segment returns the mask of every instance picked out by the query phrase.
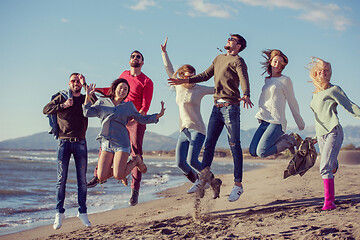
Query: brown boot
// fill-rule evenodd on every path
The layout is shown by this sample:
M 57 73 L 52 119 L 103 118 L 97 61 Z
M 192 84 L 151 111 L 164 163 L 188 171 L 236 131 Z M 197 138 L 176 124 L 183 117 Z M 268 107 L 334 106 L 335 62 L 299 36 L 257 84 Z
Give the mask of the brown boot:
M 211 184 L 210 184 L 212 188 L 213 192 L 214 196 L 213 194 L 213 199 L 219 198 L 220 196 L 220 188 L 222 183 L 221 179 L 217 178 L 213 178 L 211 181 Z
M 211 171 L 210 172 L 210 167 L 207 167 L 201 171 L 199 177 L 199 181 L 200 179 L 201 184 L 198 191 L 197 192 L 199 198 L 203 198 L 205 194 L 205 187 L 206 183 L 211 183 L 212 178 L 213 180 L 213 175 Z
M 303 140 L 297 133 L 292 133 L 288 136 L 290 136 L 295 139 L 295 147 L 298 149 L 301 144 Z
M 136 155 L 132 157 L 132 159 L 140 172 L 142 173 L 146 173 L 147 171 L 147 167 L 144 163 L 140 155 Z

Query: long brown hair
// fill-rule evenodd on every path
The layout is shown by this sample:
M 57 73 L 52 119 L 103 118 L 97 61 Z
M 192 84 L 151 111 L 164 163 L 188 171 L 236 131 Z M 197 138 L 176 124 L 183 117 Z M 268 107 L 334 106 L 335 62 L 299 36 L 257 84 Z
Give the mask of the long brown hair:
M 277 49 L 268 49 L 261 52 L 263 53 L 262 55 L 265 59 L 266 61 L 260 63 L 264 66 L 261 67 L 265 70 L 262 74 L 268 73 L 271 78 L 272 72 L 272 68 L 271 63 L 272 59 L 276 56 L 279 56 L 283 58 L 284 60 L 285 65 L 283 65 L 282 71 L 288 63 L 288 59 L 286 55 L 279 50 Z

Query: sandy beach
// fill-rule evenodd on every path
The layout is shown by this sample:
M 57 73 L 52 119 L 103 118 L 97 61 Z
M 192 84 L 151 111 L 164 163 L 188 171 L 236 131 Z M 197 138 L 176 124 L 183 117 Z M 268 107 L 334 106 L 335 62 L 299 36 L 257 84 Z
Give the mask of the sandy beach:
M 228 202 L 227 198 L 233 185 L 233 174 L 219 176 L 223 181 L 219 200 L 212 199 L 212 190 L 207 190 L 204 198 L 198 199 L 195 194 L 186 194 L 186 189 L 190 187 L 190 183 L 161 193 L 162 199 L 138 204 L 137 206 L 88 215 L 93 227 L 85 228 L 77 218 L 68 218 L 64 220 L 62 228 L 56 231 L 49 225 L 17 233 L 1 236 L 0 239 L 136 239 L 360 239 L 360 185 L 359 181 L 360 161 L 340 162 L 340 167 L 335 178 L 336 205 L 337 209 L 330 211 L 321 211 L 323 200 L 323 188 L 321 176 L 318 171 L 319 161 L 303 177 L 293 176 L 283 181 L 283 171 L 287 166 L 289 160 L 257 160 L 247 159 L 246 161 L 266 162 L 266 167 L 244 173 L 244 193 L 237 202 Z

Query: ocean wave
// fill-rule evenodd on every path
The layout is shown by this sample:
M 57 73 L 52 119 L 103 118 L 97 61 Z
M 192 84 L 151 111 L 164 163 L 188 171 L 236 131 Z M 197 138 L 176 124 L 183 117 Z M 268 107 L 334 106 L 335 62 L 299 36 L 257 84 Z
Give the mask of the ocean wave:
M 0 194 L 3 199 L 3 197 L 16 196 L 23 196 L 32 194 L 33 193 L 25 190 L 18 190 L 4 189 L 0 189 Z
M 4 215 L 6 216 L 14 214 L 27 213 L 37 212 L 51 210 L 53 209 L 53 206 L 49 206 L 47 207 L 29 208 L 18 209 L 12 208 L 0 208 L 0 215 Z
M 152 178 L 148 179 L 143 179 L 144 184 L 151 186 L 155 186 L 164 184 L 169 182 L 170 176 L 169 174 L 156 174 L 152 175 Z
M 18 155 L 10 154 L 12 155 L 5 156 L 1 156 L 1 160 L 9 161 L 26 162 L 56 162 L 57 159 L 56 156 L 30 156 Z

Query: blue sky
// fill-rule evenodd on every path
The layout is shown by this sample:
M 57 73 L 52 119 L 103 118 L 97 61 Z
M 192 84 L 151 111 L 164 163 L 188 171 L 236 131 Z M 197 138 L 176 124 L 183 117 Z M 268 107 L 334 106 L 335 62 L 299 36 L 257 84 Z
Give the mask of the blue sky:
M 258 110 L 257 104 L 264 80 L 260 63 L 262 60 L 261 51 L 265 49 L 277 48 L 283 51 L 289 58 L 289 63 L 283 73 L 292 79 L 302 115 L 307 126 L 314 125 L 313 115 L 309 107 L 313 89 L 305 67 L 312 55 L 331 62 L 333 68 L 332 83 L 340 85 L 354 103 L 360 104 L 360 81 L 358 74 L 360 63 L 360 4 L 358 0 L 224 0 L 220 1 L 208 0 L 134 0 L 123 1 L 109 0 L 105 1 L 85 0 L 70 1 L 36 0 L 0 0 L 0 83 L 1 95 L 0 141 L 47 131 L 48 123 L 41 111 L 56 91 L 67 88 L 68 76 L 73 72 L 84 73 L 88 83 L 95 83 L 100 87 L 107 86 L 125 70 L 129 69 L 129 56 L 132 50 L 137 49 L 144 53 L 145 61 L 143 72 L 153 80 L 155 88 L 153 100 L 149 113 L 159 112 L 161 100 L 165 101 L 167 110 L 164 116 L 157 125 L 149 125 L 147 130 L 168 136 L 178 130 L 178 110 L 175 100 L 175 95 L 167 85 L 167 76 L 162 63 L 160 45 L 168 35 L 168 52 L 175 68 L 187 63 L 193 65 L 199 73 L 205 70 L 219 53 L 218 48 L 223 48 L 230 33 L 240 33 L 248 42 L 248 46 L 241 54 L 248 66 L 251 91 L 251 99 L 255 105 L 253 109 L 241 109 L 241 129 L 257 128 L 258 124 L 254 116 Z M 341 122 L 343 126 L 352 125 L 360 126 L 360 121 L 339 108 Z M 211 110 L 213 101 L 211 96 L 206 96 L 202 103 L 203 118 L 207 123 Z M 288 126 L 296 126 L 290 112 L 287 107 Z M 100 127 L 99 119 L 91 119 L 89 125 L 93 127 Z M 212 86 L 214 81 L 210 79 L 205 85 Z

